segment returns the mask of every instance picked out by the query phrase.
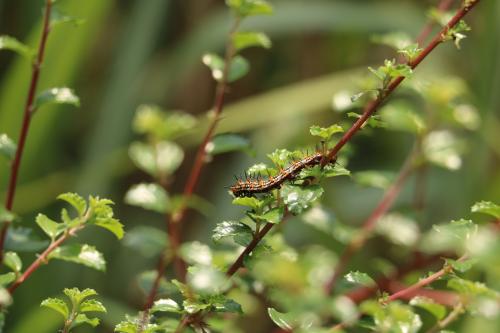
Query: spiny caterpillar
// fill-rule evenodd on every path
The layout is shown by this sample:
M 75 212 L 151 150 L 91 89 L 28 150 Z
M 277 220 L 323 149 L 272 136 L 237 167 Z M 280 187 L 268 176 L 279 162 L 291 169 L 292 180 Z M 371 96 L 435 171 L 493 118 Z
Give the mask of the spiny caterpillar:
M 245 180 L 237 179 L 237 182 L 229 188 L 235 197 L 249 197 L 255 194 L 268 192 L 276 188 L 280 188 L 283 182 L 296 178 L 302 169 L 320 164 L 325 153 L 317 152 L 308 156 L 307 156 L 300 160 L 293 163 L 285 169 L 281 169 L 277 175 L 273 176 L 270 175 L 266 180 L 259 176 L 255 179 L 246 175 Z M 336 161 L 334 160 L 329 163 L 333 163 Z

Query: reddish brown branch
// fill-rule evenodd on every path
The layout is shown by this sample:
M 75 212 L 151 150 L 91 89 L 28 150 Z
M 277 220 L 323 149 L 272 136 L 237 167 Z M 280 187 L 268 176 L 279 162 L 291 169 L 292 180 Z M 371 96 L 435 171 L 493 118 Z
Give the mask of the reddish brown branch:
M 430 20 L 425 26 L 422 30 L 418 37 L 416 39 L 417 43 L 421 46 L 425 41 L 432 31 L 435 23 L 433 20 Z M 452 0 L 442 0 L 437 7 L 438 12 L 443 13 L 447 11 L 453 4 L 456 1 Z
M 11 166 L 11 170 L 8 188 L 6 197 L 5 208 L 9 211 L 11 211 L 13 206 L 17 185 L 18 175 L 20 169 L 21 161 L 31 121 L 32 115 L 34 111 L 35 96 L 39 79 L 41 66 L 43 62 L 47 41 L 50 30 L 50 20 L 52 4 L 52 0 L 46 0 L 41 37 L 36 58 L 33 64 L 32 70 L 32 74 L 24 110 L 24 114 L 15 156 Z M 12 221 L 5 221 L 0 232 L 0 260 L 3 260 L 4 246 L 6 236 L 9 226 Z

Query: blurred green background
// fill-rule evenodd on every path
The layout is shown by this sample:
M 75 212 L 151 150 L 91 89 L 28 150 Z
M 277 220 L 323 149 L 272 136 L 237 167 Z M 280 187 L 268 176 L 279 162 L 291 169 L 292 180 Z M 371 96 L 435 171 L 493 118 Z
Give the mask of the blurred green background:
M 166 109 L 181 109 L 201 117 L 201 126 L 182 142 L 188 153 L 171 190 L 181 191 L 204 127 L 203 116 L 213 103 L 214 83 L 200 60 L 203 53 L 209 51 L 221 53 L 231 17 L 222 0 L 64 0 L 59 4 L 65 13 L 86 20 L 81 26 L 63 25 L 56 27 L 50 37 L 39 90 L 57 86 L 73 87 L 82 100 L 82 107 L 44 107 L 34 118 L 21 168 L 20 182 L 14 211 L 22 216 L 22 224 L 33 225 L 35 213 L 56 214 L 62 205 L 54 202 L 57 194 L 68 191 L 105 196 L 115 201 L 117 215 L 128 229 L 138 224 L 162 226 L 165 218 L 123 204 L 123 195 L 132 184 L 148 178 L 136 170 L 127 156 L 127 146 L 134 138 L 130 122 L 138 105 L 152 102 Z M 326 125 L 346 118 L 332 110 L 332 97 L 341 90 L 356 91 L 358 81 L 367 73 L 366 69 L 394 56 L 390 49 L 370 43 L 371 35 L 398 30 L 416 36 L 426 21 L 426 11 L 439 1 L 366 0 L 346 1 L 324 0 L 274 0 L 275 14 L 270 17 L 250 18 L 243 29 L 263 30 L 273 39 L 271 50 L 251 49 L 244 52 L 252 66 L 250 74 L 231 87 L 220 131 L 242 133 L 252 139 L 256 157 L 239 154 L 220 155 L 206 167 L 197 192 L 212 203 L 214 208 L 208 218 L 191 213 L 185 221 L 185 238 L 209 243 L 212 227 L 224 218 L 237 218 L 241 212 L 232 207 L 225 188 L 236 174 L 253 163 L 264 161 L 266 154 L 277 148 L 292 148 L 315 143 L 308 134 L 310 124 Z M 479 110 L 482 120 L 481 129 L 469 135 L 462 170 L 452 172 L 431 168 L 429 172 L 426 223 L 431 224 L 466 215 L 473 202 L 484 199 L 498 202 L 500 198 L 500 1 L 483 1 L 467 20 L 473 28 L 458 52 L 451 43 L 438 49 L 417 71 L 417 75 L 456 75 L 464 79 L 470 91 L 467 97 Z M 78 237 L 95 245 L 104 253 L 108 263 L 107 273 L 96 272 L 78 265 L 56 262 L 39 270 L 16 292 L 15 303 L 9 310 L 7 329 L 9 333 L 54 332 L 60 323 L 58 316 L 38 306 L 42 299 L 59 294 L 64 287 L 89 287 L 97 290 L 109 312 L 98 332 L 109 332 L 125 313 L 133 313 L 142 306 L 142 297 L 135 278 L 138 272 L 154 268 L 155 259 L 145 259 L 106 233 L 87 232 Z M 29 61 L 3 51 L 0 55 L 0 130 L 17 140 L 30 74 Z M 374 136 L 359 135 L 354 141 L 350 170 L 381 169 L 397 170 L 411 145 L 411 138 L 402 134 L 381 132 Z M 359 224 L 375 205 L 381 190 L 361 188 L 346 178 L 327 183 L 327 201 L 345 223 Z M 31 45 L 37 45 L 43 0 L 0 0 L 0 34 L 11 35 Z M 304 225 L 292 222 L 283 229 L 290 244 L 319 243 L 329 247 L 328 240 Z M 8 174 L 8 163 L 0 160 L 0 197 L 4 197 Z M 412 194 L 409 187 L 398 204 L 407 206 Z M 23 256 L 25 264 L 32 260 L 33 254 Z M 83 326 L 78 332 L 90 331 Z

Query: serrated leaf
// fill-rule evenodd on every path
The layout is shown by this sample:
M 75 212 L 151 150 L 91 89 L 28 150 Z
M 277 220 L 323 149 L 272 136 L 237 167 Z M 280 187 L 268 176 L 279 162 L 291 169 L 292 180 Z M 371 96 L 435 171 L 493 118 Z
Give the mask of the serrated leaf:
M 84 198 L 79 195 L 75 193 L 66 193 L 59 195 L 57 198 L 61 200 L 65 201 L 71 205 L 77 211 L 79 216 L 83 216 L 86 211 L 87 207 L 87 204 Z
M 64 246 L 59 247 L 52 252 L 48 257 L 50 259 L 56 259 L 82 264 L 88 267 L 93 268 L 100 271 L 105 271 L 106 265 L 103 255 L 92 246 L 84 244 L 85 245 L 77 244 L 70 245 Z
M 53 88 L 45 91 L 41 93 L 36 97 L 34 105 L 35 109 L 38 109 L 43 106 L 49 104 L 65 104 L 72 105 L 76 107 L 80 107 L 80 101 L 72 89 L 64 87 L 60 88 Z
M 275 165 L 283 167 L 283 166 L 287 164 L 289 160 L 293 157 L 293 153 L 285 149 L 276 149 L 275 151 L 269 154 L 267 154 L 267 156 Z
M 63 300 L 56 298 L 46 298 L 41 304 L 41 306 L 47 307 L 59 313 L 63 316 L 65 320 L 68 319 L 69 314 L 69 310 L 67 305 Z
M 326 141 L 330 139 L 332 135 L 336 134 L 337 133 L 341 133 L 344 131 L 342 127 L 338 124 L 334 124 L 330 126 L 326 128 L 325 128 L 315 125 L 314 125 L 310 127 L 310 131 L 311 135 L 320 137 Z
M 114 330 L 115 332 L 128 333 L 138 333 L 138 330 L 137 325 L 128 321 L 123 321 L 116 325 Z
M 273 308 L 268 308 L 268 314 L 271 319 L 276 325 L 282 329 L 287 331 L 291 331 L 294 327 L 295 322 L 294 317 L 291 316 L 291 315 L 279 312 Z
M 321 197 L 324 191 L 323 188 L 318 185 L 300 186 L 286 184 L 280 189 L 281 196 L 288 209 L 292 214 L 296 215 L 300 214 L 304 211 L 311 207 L 314 202 Z
M 232 237 L 234 241 L 238 244 L 242 246 L 246 246 L 250 243 L 253 238 L 253 233 L 251 228 L 247 225 L 241 222 L 231 221 L 224 221 L 217 224 L 214 230 L 214 234 L 212 235 L 212 239 L 217 242 L 225 238 Z
M 455 270 L 459 272 L 463 273 L 471 269 L 473 266 L 477 261 L 477 260 L 473 258 L 462 261 L 455 260 L 446 258 L 448 259 L 445 259 L 446 265 L 450 266 Z
M 223 153 L 238 151 L 250 152 L 250 141 L 242 136 L 234 134 L 221 134 L 216 136 L 207 144 L 205 149 L 206 153 L 211 155 L 215 155 Z
M 480 213 L 487 214 L 494 217 L 495 218 L 500 219 L 500 206 L 491 202 L 487 201 L 483 201 L 475 203 L 470 210 L 475 213 Z
M 262 214 L 258 214 L 250 213 L 248 214 L 253 218 L 258 221 L 264 221 L 270 223 L 276 224 L 281 222 L 283 220 L 284 212 L 284 207 L 275 207 Z
M 167 245 L 167 237 L 164 231 L 157 228 L 146 226 L 138 226 L 127 232 L 125 236 L 123 241 L 125 246 L 129 247 L 147 257 L 152 257 L 157 255 L 162 252 Z
M 93 327 L 95 327 L 99 325 L 100 321 L 98 318 L 89 318 L 84 314 L 78 314 L 73 322 L 71 326 L 73 328 L 82 324 L 87 324 Z
M 442 305 L 429 298 L 422 296 L 419 296 L 412 298 L 409 304 L 413 306 L 415 306 L 424 309 L 432 314 L 437 320 L 441 320 L 446 314 L 446 308 Z
M 100 301 L 91 299 L 92 300 L 86 300 L 81 303 L 79 309 L 80 312 L 107 312 L 106 308 L 104 306 Z
M 234 199 L 233 198 L 232 204 L 234 205 L 238 205 L 252 208 L 254 210 L 258 210 L 263 205 L 263 201 L 253 197 L 238 197 Z
M 238 32 L 234 34 L 232 39 L 234 47 L 236 51 L 240 51 L 246 48 L 257 46 L 257 47 L 270 48 L 271 46 L 271 41 L 267 35 L 263 33 L 259 32 Z
M 462 294 L 476 296 L 499 297 L 499 294 L 495 291 L 487 287 L 484 283 L 462 279 L 457 277 L 453 277 L 448 281 L 447 286 L 452 289 Z
M 356 271 L 352 271 L 345 275 L 345 279 L 349 282 L 354 284 L 358 284 L 367 287 L 372 287 L 376 285 L 375 281 L 367 274 L 362 272 Z
M 79 304 L 85 299 L 92 296 L 96 296 L 98 294 L 97 293 L 94 289 L 88 288 L 85 289 L 80 291 L 78 288 L 64 288 L 63 293 L 71 300 L 73 304 Z
M 272 6 L 268 2 L 264 0 L 226 0 L 226 4 L 235 12 L 235 14 L 242 17 L 258 15 L 267 15 L 272 14 L 273 10 Z
M 0 154 L 9 160 L 12 160 L 14 157 L 17 149 L 17 145 L 5 134 L 0 134 Z M 4 209 L 3 206 L 2 209 Z
M 42 214 L 38 214 L 36 218 L 36 222 L 38 225 L 52 240 L 65 231 L 68 227 L 67 225 L 60 223 L 54 221 Z
M 137 206 L 141 207 L 145 209 L 152 210 L 161 213 L 165 213 L 169 211 L 171 207 L 170 199 L 166 191 L 162 187 L 155 183 L 141 183 L 143 184 L 138 184 L 131 187 L 125 196 L 125 202 L 128 204 Z
M 120 223 L 120 221 L 114 218 L 96 218 L 93 222 L 94 225 L 98 226 L 107 230 L 111 232 L 115 235 L 117 239 L 122 239 L 124 234 L 123 224 Z
M 22 270 L 22 262 L 19 256 L 16 252 L 9 251 L 4 254 L 4 256 L 3 263 L 13 271 L 17 274 Z
M 0 286 L 4 287 L 12 282 L 16 279 L 16 274 L 12 272 L 8 272 L 10 273 L 1 274 L 0 277 Z
M 32 60 L 34 55 L 34 51 L 30 48 L 16 39 L 16 38 L 10 36 L 2 35 L 4 36 L 0 36 L 0 50 L 9 50 L 17 53 L 22 56 L 26 57 L 27 59 Z
M 180 313 L 181 309 L 177 302 L 171 299 L 162 299 L 155 301 L 151 309 L 151 313 L 160 312 L 167 312 Z

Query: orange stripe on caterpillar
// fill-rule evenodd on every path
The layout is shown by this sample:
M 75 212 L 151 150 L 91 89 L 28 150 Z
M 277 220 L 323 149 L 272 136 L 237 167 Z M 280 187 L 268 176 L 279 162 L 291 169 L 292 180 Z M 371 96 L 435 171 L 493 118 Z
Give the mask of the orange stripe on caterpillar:
M 248 177 L 244 180 L 238 179 L 234 185 L 229 188 L 235 197 L 247 197 L 252 196 L 255 194 L 268 192 L 281 186 L 286 180 L 291 180 L 297 177 L 302 169 L 320 164 L 323 157 L 323 153 L 316 152 L 315 154 L 307 156 L 300 160 L 293 163 L 286 168 L 281 170 L 276 176 L 271 176 L 266 179 L 259 178 L 255 179 L 252 179 Z

